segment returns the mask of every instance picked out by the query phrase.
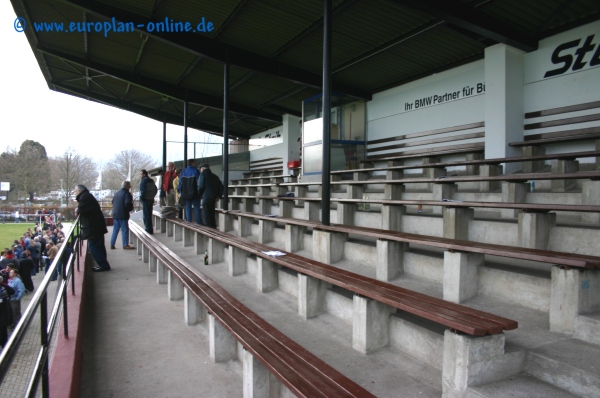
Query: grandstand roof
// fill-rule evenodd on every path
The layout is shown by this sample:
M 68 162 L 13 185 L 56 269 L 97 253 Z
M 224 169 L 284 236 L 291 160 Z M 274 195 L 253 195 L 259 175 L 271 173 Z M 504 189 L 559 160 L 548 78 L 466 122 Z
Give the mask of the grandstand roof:
M 230 136 L 247 137 L 280 124 L 282 114 L 301 115 L 301 101 L 321 92 L 323 2 L 315 0 L 290 1 L 272 0 L 45 0 L 11 0 L 17 15 L 27 20 L 25 32 L 50 89 L 113 106 L 161 121 L 183 125 L 183 100 L 189 99 L 188 126 L 220 135 L 222 131 L 223 63 L 230 63 Z M 503 42 L 526 52 L 536 50 L 539 39 L 600 19 L 600 2 L 593 0 L 333 0 L 332 90 L 352 97 L 369 99 L 377 92 L 483 58 L 485 47 Z M 156 32 L 165 19 L 172 30 L 177 22 L 189 22 L 192 31 L 203 21 L 206 32 Z M 63 23 L 63 33 L 35 30 L 40 22 Z M 128 33 L 114 31 L 120 28 L 135 30 Z M 71 27 L 79 32 L 64 32 Z

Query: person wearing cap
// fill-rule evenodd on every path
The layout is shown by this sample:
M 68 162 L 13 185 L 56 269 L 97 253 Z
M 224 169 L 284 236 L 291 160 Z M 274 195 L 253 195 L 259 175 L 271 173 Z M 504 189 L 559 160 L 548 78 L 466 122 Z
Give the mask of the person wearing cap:
M 202 164 L 200 167 L 200 175 L 198 179 L 198 193 L 201 198 L 202 204 L 204 225 L 212 228 L 216 228 L 216 217 L 215 213 L 216 201 L 222 197 L 224 189 L 223 185 L 219 177 L 211 172 L 209 164 Z
M 192 207 L 194 207 L 195 223 L 202 224 L 200 205 L 200 197 L 197 189 L 198 179 L 200 175 L 200 171 L 197 169 L 195 160 L 191 159 L 188 163 L 187 167 L 182 171 L 179 177 L 179 181 L 177 190 L 184 201 L 185 199 L 185 217 L 187 222 L 192 222 Z
M 122 241 L 123 249 L 128 250 L 134 249 L 135 248 L 129 245 L 129 229 L 128 222 L 130 217 L 130 213 L 133 209 L 133 198 L 130 192 L 131 184 L 129 181 L 123 181 L 121 189 L 115 193 L 112 201 L 113 207 L 112 213 L 114 221 L 113 229 L 110 243 L 111 249 L 115 249 L 116 241 L 120 230 L 122 235 Z

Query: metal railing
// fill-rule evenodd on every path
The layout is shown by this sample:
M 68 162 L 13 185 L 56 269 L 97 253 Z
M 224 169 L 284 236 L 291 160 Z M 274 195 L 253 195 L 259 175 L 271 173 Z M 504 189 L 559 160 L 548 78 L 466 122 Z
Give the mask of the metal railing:
M 35 292 L 29 304 L 0 354 L 0 383 L 1 385 L 12 366 L 19 348 L 26 334 L 29 330 L 37 310 L 40 315 L 40 348 L 30 376 L 27 389 L 23 397 L 35 397 L 41 381 L 42 397 L 49 397 L 49 345 L 59 321 L 59 316 L 62 308 L 62 316 L 64 327 L 63 334 L 68 338 L 67 297 L 68 285 L 71 281 L 71 294 L 75 294 L 74 266 L 80 271 L 81 246 L 80 231 L 80 222 L 79 217 L 74 223 L 72 228 L 45 275 L 40 285 Z M 62 263 L 61 276 L 54 305 L 48 318 L 48 290 L 52 276 L 57 271 L 58 263 Z M 72 252 L 67 260 L 66 258 L 68 242 L 72 248 Z

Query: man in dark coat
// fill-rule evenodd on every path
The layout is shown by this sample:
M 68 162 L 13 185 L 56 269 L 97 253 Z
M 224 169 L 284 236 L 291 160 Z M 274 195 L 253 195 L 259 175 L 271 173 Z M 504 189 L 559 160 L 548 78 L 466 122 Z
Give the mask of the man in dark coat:
M 224 188 L 222 183 L 219 177 L 212 173 L 208 164 L 202 164 L 200 167 L 200 175 L 198 179 L 198 192 L 202 202 L 203 217 L 204 225 L 215 229 L 217 225 L 216 223 L 215 208 L 216 200 L 222 197 Z
M 81 238 L 88 241 L 88 248 L 97 264 L 93 271 L 98 272 L 109 271 L 111 268 L 107 260 L 107 255 L 104 240 L 104 235 L 108 232 L 106 226 L 104 216 L 96 199 L 88 190 L 84 185 L 78 185 L 75 189 L 76 200 L 78 201 L 78 206 L 75 211 L 76 216 L 80 216 Z
M 112 200 L 113 208 L 112 213 L 114 221 L 113 230 L 110 243 L 111 249 L 115 249 L 115 244 L 120 230 L 122 234 L 122 241 L 123 249 L 128 250 L 134 249 L 135 248 L 129 245 L 129 232 L 128 221 L 130 217 L 130 213 L 133 209 L 133 198 L 130 192 L 131 184 L 128 180 L 122 183 L 122 189 L 116 192 Z
M 142 204 L 142 212 L 143 220 L 146 232 L 151 235 L 153 234 L 152 213 L 154 202 L 154 196 L 152 199 L 146 198 L 146 192 L 148 188 L 148 183 L 150 183 L 151 179 L 148 174 L 147 170 L 143 169 L 140 172 L 141 180 L 139 190 L 139 199 Z

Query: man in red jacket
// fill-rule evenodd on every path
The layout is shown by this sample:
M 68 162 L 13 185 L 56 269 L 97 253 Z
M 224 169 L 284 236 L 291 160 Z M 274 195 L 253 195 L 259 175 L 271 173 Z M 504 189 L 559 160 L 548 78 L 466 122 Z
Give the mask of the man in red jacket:
M 164 193 L 164 198 L 161 194 L 161 206 L 175 206 L 175 190 L 173 186 L 173 182 L 176 177 L 175 167 L 174 162 L 169 162 L 167 166 L 167 170 L 162 177 L 161 189 Z

